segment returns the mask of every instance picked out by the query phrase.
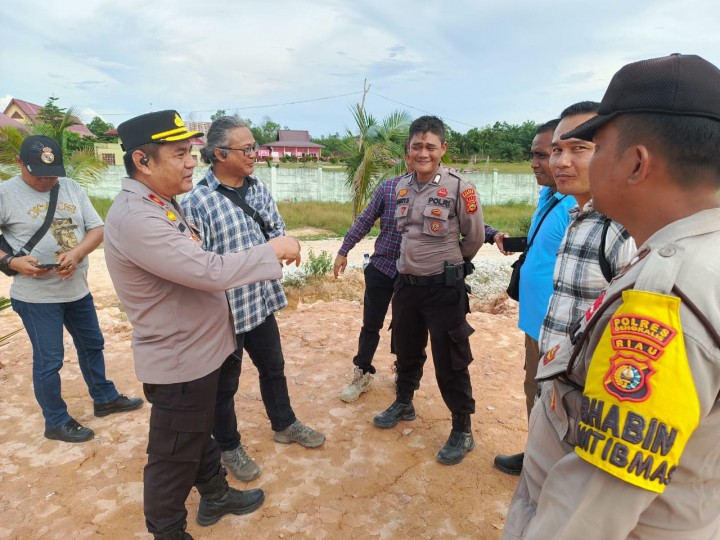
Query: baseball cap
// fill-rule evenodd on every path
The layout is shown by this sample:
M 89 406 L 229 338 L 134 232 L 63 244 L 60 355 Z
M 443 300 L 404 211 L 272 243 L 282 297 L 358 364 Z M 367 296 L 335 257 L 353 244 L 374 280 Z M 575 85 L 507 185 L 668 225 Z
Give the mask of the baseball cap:
M 162 143 L 180 141 L 195 137 L 203 137 L 203 132 L 189 131 L 177 111 L 173 110 L 163 110 L 144 114 L 128 120 L 122 123 L 116 128 L 121 141 L 121 146 L 124 151 L 128 152 L 142 145 L 149 143 Z
M 613 77 L 601 101 L 597 115 L 574 129 L 562 135 L 561 139 L 575 138 L 591 140 L 596 130 L 619 115 L 630 113 L 659 113 L 673 115 L 704 117 L 720 121 L 720 69 L 700 56 L 675 53 L 669 56 L 640 61 L 623 66 Z
M 55 140 L 50 137 L 42 135 L 33 135 L 25 138 L 21 145 L 19 156 L 30 174 L 34 176 L 45 177 L 64 177 L 66 173 L 63 162 L 63 156 L 61 147 Z

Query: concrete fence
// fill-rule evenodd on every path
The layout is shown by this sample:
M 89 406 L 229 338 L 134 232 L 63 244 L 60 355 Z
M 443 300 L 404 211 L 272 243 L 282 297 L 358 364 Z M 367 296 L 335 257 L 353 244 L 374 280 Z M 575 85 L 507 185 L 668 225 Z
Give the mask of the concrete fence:
M 270 187 L 276 201 L 303 201 L 348 202 L 352 201 L 352 194 L 346 182 L 346 174 L 340 171 L 327 171 L 320 167 L 297 168 L 267 167 L 259 163 L 255 170 L 255 174 Z M 538 190 L 534 175 L 530 174 L 500 174 L 495 171 L 491 173 L 465 173 L 464 176 L 476 186 L 482 203 L 487 205 L 507 203 L 511 201 L 532 204 L 536 204 Z M 88 193 L 92 196 L 103 198 L 114 198 L 120 189 L 122 179 L 126 174 L 123 166 L 110 166 L 101 180 L 96 184 L 88 188 Z M 194 172 L 194 183 L 199 182 L 204 176 L 208 166 L 197 166 Z

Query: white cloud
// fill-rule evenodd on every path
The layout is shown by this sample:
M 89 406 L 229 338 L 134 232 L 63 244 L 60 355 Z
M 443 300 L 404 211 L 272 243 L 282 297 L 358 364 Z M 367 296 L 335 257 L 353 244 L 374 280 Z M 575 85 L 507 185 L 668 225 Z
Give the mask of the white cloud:
M 47 2 L 39 0 L 7 0 L 3 9 L 5 40 L 13 44 L 12 54 L 0 55 L 4 92 L 41 104 L 52 94 L 60 98 L 60 106 L 88 110 L 114 124 L 151 109 L 174 108 L 203 120 L 219 109 L 237 112 L 256 121 L 267 115 L 282 125 L 312 131 L 314 136 L 340 131 L 352 121 L 348 109 L 361 95 L 293 105 L 253 108 L 360 92 L 365 78 L 372 86 L 366 102 L 377 118 L 401 106 L 372 93 L 414 106 L 409 112 L 428 111 L 460 122 L 452 126 L 461 130 L 498 121 L 544 120 L 574 101 L 600 98 L 612 74 L 626 62 L 676 51 L 697 52 L 720 64 L 720 34 L 714 31 L 720 8 L 708 0 L 639 0 L 632 4 L 618 0 L 561 9 L 524 0 L 504 3 L 455 0 L 444 2 L 318 0 L 307 6 L 286 0 L 276 2 L 208 0 L 199 3 L 188 0 L 128 0 L 121 4 L 110 0 Z

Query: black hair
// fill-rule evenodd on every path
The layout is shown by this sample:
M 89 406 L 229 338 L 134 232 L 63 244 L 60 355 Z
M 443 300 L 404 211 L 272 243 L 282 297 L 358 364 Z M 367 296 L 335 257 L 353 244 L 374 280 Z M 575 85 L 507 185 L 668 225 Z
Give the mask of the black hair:
M 123 161 L 126 171 L 128 177 L 132 178 L 137 171 L 135 164 L 133 161 L 132 156 L 135 151 L 141 151 L 145 153 L 147 157 L 157 160 L 159 153 L 161 143 L 148 143 L 134 148 L 123 155 Z
M 561 120 L 569 116 L 574 116 L 578 115 L 583 114 L 597 113 L 600 105 L 598 102 L 590 101 L 582 101 L 569 106 L 565 109 L 564 109 L 560 115 Z
M 560 122 L 560 118 L 556 118 L 539 125 L 536 129 L 535 134 L 538 135 L 545 132 L 549 131 L 554 132 L 555 129 Z
M 445 126 L 441 119 L 435 116 L 421 116 L 412 122 L 409 129 L 408 141 L 413 138 L 414 135 L 430 132 L 436 135 L 440 138 L 441 143 L 445 143 Z
M 615 120 L 618 133 L 617 150 L 618 156 L 633 144 L 642 144 L 662 155 L 675 178 L 680 178 L 685 185 L 691 185 L 700 172 L 711 170 L 715 172 L 716 182 L 720 185 L 720 121 L 704 117 L 665 114 L 661 113 L 629 113 L 621 115 Z

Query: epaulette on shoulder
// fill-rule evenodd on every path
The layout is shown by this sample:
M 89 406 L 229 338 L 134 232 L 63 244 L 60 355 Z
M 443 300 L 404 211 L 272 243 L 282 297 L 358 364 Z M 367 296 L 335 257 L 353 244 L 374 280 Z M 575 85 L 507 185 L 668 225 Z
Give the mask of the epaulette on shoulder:
M 465 177 L 460 174 L 459 172 L 448 169 L 446 169 L 446 172 L 451 176 L 462 181 L 468 181 Z

